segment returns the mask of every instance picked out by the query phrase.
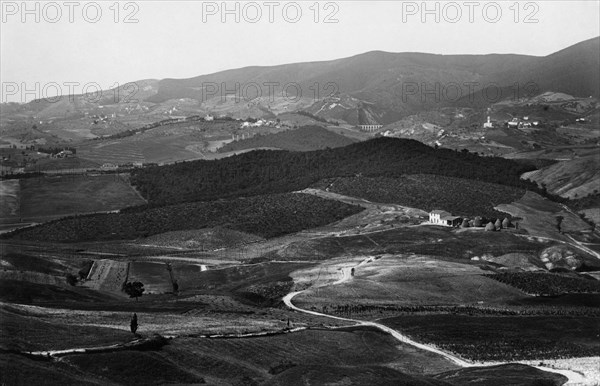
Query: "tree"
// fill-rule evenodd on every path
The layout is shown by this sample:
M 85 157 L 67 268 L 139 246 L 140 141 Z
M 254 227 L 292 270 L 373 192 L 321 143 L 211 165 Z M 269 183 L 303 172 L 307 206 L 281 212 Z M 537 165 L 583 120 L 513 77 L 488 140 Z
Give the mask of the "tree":
M 504 220 L 502 222 L 502 228 L 509 228 L 511 224 L 510 220 L 508 218 L 504 218 Z
M 133 334 L 135 334 L 138 328 L 137 315 L 138 314 L 134 313 L 131 319 L 130 324 L 130 329 Z
M 70 286 L 74 286 L 76 285 L 78 280 L 76 276 L 70 273 L 69 272 L 66 276 L 66 280 L 67 284 L 72 285 Z
M 496 229 L 493 223 L 491 222 L 490 222 L 486 225 L 485 230 L 486 231 L 495 231 Z
M 136 298 L 136 300 L 142 295 L 144 291 L 144 287 L 143 283 L 142 283 L 138 281 L 132 283 L 128 282 L 123 285 L 123 291 L 131 297 L 129 298 Z

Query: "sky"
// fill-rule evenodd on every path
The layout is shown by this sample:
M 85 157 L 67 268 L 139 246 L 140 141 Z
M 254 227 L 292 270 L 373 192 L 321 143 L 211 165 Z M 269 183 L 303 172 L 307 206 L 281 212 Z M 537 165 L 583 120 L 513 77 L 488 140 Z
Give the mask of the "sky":
M 81 1 L 2 1 L 0 32 L 0 77 L 2 84 L 2 102 L 13 101 L 21 102 L 58 93 L 81 93 L 88 84 L 105 89 L 141 79 L 185 78 L 252 65 L 264 66 L 288 63 L 337 59 L 375 50 L 394 52 L 423 52 L 439 54 L 474 54 L 509 53 L 545 56 L 574 44 L 600 35 L 600 1 L 426 1 L 254 1 Z

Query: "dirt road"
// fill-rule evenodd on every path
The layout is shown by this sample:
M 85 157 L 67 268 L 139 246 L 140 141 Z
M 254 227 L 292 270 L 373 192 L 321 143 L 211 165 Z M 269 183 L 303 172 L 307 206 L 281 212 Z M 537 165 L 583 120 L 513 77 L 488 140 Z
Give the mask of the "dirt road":
M 472 363 L 452 354 L 428 345 L 417 342 L 389 327 L 379 323 L 354 319 L 340 317 L 321 313 L 314 311 L 303 309 L 296 306 L 292 303 L 292 299 L 297 295 L 307 290 L 303 290 L 290 293 L 283 298 L 283 302 L 291 309 L 300 312 L 312 315 L 356 323 L 357 325 L 374 327 L 391 335 L 399 341 L 417 348 L 440 355 L 461 367 L 478 367 L 502 364 L 509 364 L 500 362 L 492 363 Z M 573 371 L 556 369 L 540 366 L 532 366 L 540 370 L 562 374 L 569 379 L 565 386 L 586 385 L 597 385 L 597 380 L 589 379 L 584 375 Z M 351 280 L 353 276 L 352 271 L 361 266 L 374 261 L 374 257 L 369 257 L 354 267 L 345 267 L 341 269 L 341 278 L 333 283 L 314 287 L 311 289 L 333 285 L 337 285 Z

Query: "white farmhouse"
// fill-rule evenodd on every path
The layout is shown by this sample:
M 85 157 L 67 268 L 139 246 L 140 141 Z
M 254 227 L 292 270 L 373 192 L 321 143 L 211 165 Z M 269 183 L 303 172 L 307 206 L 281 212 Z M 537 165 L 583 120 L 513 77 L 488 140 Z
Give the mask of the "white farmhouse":
M 441 210 L 434 210 L 429 213 L 429 222 L 434 225 L 451 226 L 459 226 L 461 222 L 462 218 L 457 216 L 453 216 L 448 212 Z

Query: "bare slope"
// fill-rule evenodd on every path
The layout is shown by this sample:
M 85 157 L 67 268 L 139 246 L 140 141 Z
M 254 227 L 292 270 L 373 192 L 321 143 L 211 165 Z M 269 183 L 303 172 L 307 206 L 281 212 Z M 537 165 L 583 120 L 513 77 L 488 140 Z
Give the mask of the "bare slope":
M 549 192 L 563 197 L 572 198 L 580 198 L 600 191 L 600 154 L 596 154 L 588 156 L 560 162 L 541 169 L 523 174 L 521 178 L 532 180 L 546 187 Z

